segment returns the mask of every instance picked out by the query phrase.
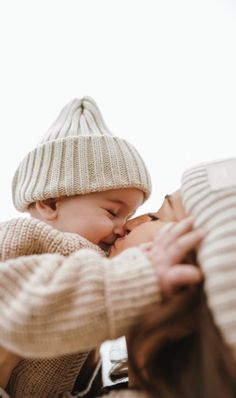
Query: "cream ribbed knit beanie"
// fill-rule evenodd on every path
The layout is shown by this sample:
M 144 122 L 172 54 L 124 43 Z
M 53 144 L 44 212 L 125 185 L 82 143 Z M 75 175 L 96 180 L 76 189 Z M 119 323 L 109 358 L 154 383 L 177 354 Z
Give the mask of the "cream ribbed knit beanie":
M 26 211 L 29 205 L 38 200 L 89 193 L 122 188 L 138 188 L 144 192 L 146 198 L 150 195 L 151 189 L 150 177 L 144 162 L 135 148 L 125 140 L 112 135 L 106 126 L 100 111 L 93 99 L 88 96 L 81 99 L 74 99 L 65 106 L 39 145 L 22 160 L 15 174 L 12 185 L 13 202 L 17 210 Z

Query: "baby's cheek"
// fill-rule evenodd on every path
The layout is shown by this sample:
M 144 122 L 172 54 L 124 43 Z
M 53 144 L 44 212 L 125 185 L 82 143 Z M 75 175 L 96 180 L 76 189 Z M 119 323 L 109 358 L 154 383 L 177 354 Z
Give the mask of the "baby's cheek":
M 99 228 L 105 231 L 109 231 L 113 230 L 114 226 L 114 225 L 113 221 L 110 218 L 106 217 L 108 218 L 101 219 L 99 223 Z

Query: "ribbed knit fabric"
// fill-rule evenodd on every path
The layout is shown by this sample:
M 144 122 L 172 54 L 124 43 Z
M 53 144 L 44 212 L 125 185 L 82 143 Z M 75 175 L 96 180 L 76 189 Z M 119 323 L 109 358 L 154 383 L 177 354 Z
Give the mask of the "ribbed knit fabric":
M 65 106 L 39 145 L 27 155 L 20 164 L 15 174 L 12 185 L 13 202 L 17 210 L 26 212 L 28 205 L 38 200 L 61 197 L 122 188 L 138 188 L 144 192 L 145 200 L 151 193 L 151 180 L 147 169 L 140 155 L 134 147 L 125 140 L 112 135 L 106 126 L 97 104 L 89 96 L 81 99 L 74 99 Z
M 57 254 L 30 255 L 36 251 L 56 251 L 60 248 L 64 255 L 79 248 L 84 247 L 85 241 L 78 236 L 59 232 L 41 222 L 30 219 L 18 219 L 1 225 L 0 251 L 6 262 L 0 262 L 0 345 L 22 356 L 30 358 L 52 358 L 37 360 L 25 359 L 20 362 L 13 372 L 8 388 L 11 398 L 27 398 L 31 397 L 44 398 L 56 398 L 67 391 L 71 392 L 76 379 L 87 356 L 86 351 L 95 348 L 104 340 L 116 338 L 124 334 L 137 316 L 145 313 L 160 301 L 159 289 L 155 273 L 144 252 L 140 249 L 134 248 L 112 259 L 107 259 L 93 249 L 82 249 L 67 257 Z M 22 256 L 25 252 L 29 255 L 15 259 L 5 260 L 17 256 Z
M 17 218 L 9 221 L 0 223 L 0 260 L 3 261 L 22 256 L 33 255 L 31 254 L 54 253 L 59 253 L 64 256 L 67 256 L 75 251 L 84 248 L 90 248 L 97 251 L 104 256 L 104 252 L 100 248 L 81 236 L 73 233 L 61 232 L 57 230 L 45 223 L 33 218 Z
M 227 160 L 211 163 L 194 168 L 184 173 L 182 183 L 182 195 L 186 211 L 195 217 L 196 226 L 204 227 L 208 233 L 198 253 L 198 260 L 202 268 L 205 275 L 205 287 L 209 308 L 211 309 L 215 323 L 220 331 L 226 343 L 232 350 L 236 360 L 236 159 Z
M 60 253 L 65 256 L 85 247 L 98 251 L 101 255 L 105 255 L 99 248 L 78 235 L 69 233 L 62 233 L 48 225 L 35 219 L 25 218 L 19 218 L 0 224 L 0 251 L 1 261 L 26 255 L 46 253 Z M 42 360 L 22 360 L 16 368 L 13 373 L 8 387 L 11 397 L 18 396 L 32 397 L 40 395 L 45 396 L 56 396 L 61 392 L 71 390 L 79 373 L 82 366 L 87 358 L 86 351 L 84 354 L 68 355 L 58 358 Z M 42 382 L 46 376 L 46 385 Z M 12 294 L 17 293 L 14 288 Z M 48 273 L 50 269 L 50 265 L 48 265 Z M 11 303 L 7 302 L 11 307 Z M 50 383 L 47 382 L 50 378 Z M 8 282 L 7 286 L 10 287 Z

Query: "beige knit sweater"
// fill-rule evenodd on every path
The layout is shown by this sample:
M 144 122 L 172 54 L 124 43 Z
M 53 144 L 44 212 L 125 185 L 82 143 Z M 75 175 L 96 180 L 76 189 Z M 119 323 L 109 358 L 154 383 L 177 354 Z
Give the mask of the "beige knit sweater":
M 87 351 L 94 348 L 106 339 L 112 339 L 124 334 L 137 316 L 147 311 L 149 307 L 158 303 L 160 299 L 158 285 L 153 268 L 142 250 L 134 248 L 113 259 L 106 259 L 98 248 L 79 236 L 68 233 L 62 233 L 43 223 L 33 219 L 25 219 L 21 218 L 0 224 L 0 251 L 1 255 L 0 272 L 0 345 L 28 359 L 22 360 L 14 370 L 8 386 L 8 391 L 11 397 L 24 398 L 32 397 L 55 398 L 72 391 L 76 379 L 87 357 Z M 57 253 L 61 254 L 50 254 L 32 255 L 43 253 Z

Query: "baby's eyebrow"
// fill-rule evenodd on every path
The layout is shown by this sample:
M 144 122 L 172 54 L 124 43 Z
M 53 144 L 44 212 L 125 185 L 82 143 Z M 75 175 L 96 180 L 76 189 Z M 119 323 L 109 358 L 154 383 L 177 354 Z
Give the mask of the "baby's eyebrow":
M 158 218 L 154 213 L 148 213 L 148 215 L 151 219 L 151 221 L 154 221 L 159 220 L 159 216 Z
M 126 208 L 128 208 L 128 206 L 124 201 L 117 199 L 110 199 L 109 198 L 110 202 L 121 205 L 122 206 Z M 135 210 L 131 212 L 128 216 L 128 220 L 129 219 L 136 213 L 137 209 L 135 209 Z
M 111 198 L 109 199 L 107 199 L 111 202 L 125 206 L 127 206 L 125 202 L 119 199 L 115 199 Z

